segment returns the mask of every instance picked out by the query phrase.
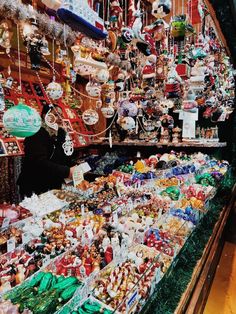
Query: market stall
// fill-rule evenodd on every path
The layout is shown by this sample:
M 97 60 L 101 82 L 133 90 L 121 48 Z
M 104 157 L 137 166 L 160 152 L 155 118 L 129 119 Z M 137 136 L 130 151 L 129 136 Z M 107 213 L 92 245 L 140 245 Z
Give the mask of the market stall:
M 28 1 L 0 1 L 0 170 L 0 313 L 42 314 L 127 313 L 173 313 L 199 313 L 203 310 L 211 277 L 214 272 L 221 247 L 221 239 L 225 224 L 235 198 L 233 166 L 233 127 L 235 90 L 234 73 L 230 51 L 210 2 L 201 0 L 112 1 L 56 0 Z M 59 135 L 59 118 L 65 134 L 59 149 L 78 166 L 65 169 L 61 188 L 51 187 L 47 193 L 34 193 L 29 197 L 19 196 L 17 180 L 24 161 L 29 162 L 28 151 L 23 143 L 29 143 L 42 129 L 49 130 L 49 139 Z M 37 166 L 29 170 L 31 177 L 40 175 L 41 168 Z M 56 145 L 49 155 L 48 163 L 52 164 Z

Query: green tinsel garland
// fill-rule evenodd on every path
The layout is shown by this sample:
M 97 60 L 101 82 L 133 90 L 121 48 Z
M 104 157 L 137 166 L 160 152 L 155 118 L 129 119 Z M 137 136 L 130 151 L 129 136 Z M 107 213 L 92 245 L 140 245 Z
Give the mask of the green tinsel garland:
M 218 220 L 223 207 L 229 200 L 231 196 L 231 191 L 235 181 L 232 171 L 228 171 L 228 172 L 220 186 L 216 195 L 210 202 L 209 211 L 202 219 L 189 238 L 179 254 L 177 258 L 161 281 L 159 285 L 157 285 L 155 293 L 151 297 L 141 312 L 143 313 L 173 314 L 179 303 L 179 302 L 191 279 L 195 267 L 198 261 L 202 256 L 205 247 L 211 235 L 215 225 Z

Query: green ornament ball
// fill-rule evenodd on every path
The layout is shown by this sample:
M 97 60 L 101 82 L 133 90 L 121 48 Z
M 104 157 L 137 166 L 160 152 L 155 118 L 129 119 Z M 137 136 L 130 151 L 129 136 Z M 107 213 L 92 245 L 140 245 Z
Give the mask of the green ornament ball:
M 4 113 L 3 118 L 3 122 L 4 126 L 9 133 L 14 136 L 23 138 L 32 136 L 38 132 L 41 126 L 41 118 L 38 112 L 34 109 L 28 106 L 21 102 L 16 106 L 14 106 L 9 109 Z

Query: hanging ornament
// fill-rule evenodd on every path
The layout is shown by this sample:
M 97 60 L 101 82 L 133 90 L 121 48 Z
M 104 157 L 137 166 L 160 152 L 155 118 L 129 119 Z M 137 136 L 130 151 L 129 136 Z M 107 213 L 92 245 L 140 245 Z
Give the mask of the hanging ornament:
M 109 77 L 109 71 L 106 69 L 98 69 L 94 76 L 95 80 L 101 83 L 106 83 L 108 81 Z
M 99 121 L 99 117 L 98 113 L 94 110 L 93 109 L 89 109 L 85 111 L 84 110 L 82 117 L 83 120 L 85 124 L 89 125 L 93 125 L 97 123 Z
M 86 90 L 89 96 L 94 97 L 99 97 L 101 93 L 101 85 L 97 83 L 92 82 L 88 82 L 86 86 Z
M 130 130 L 135 129 L 135 120 L 131 117 L 123 117 L 118 120 L 118 124 L 125 130 L 129 131 Z
M 1 82 L 0 85 L 0 112 L 3 111 L 4 111 L 5 107 L 5 106 L 4 91 Z
M 10 21 L 2 21 L 0 25 L 0 46 L 1 46 L 6 49 L 6 52 L 9 53 L 10 51 L 11 46 L 11 42 L 10 42 L 13 35 L 13 33 L 10 29 L 12 28 L 12 25 Z
M 53 82 L 49 83 L 46 89 L 47 94 L 51 99 L 56 100 L 62 97 L 63 93 L 63 89 L 62 89 L 61 85 L 53 80 Z
M 19 137 L 28 137 L 33 135 L 38 132 L 41 126 L 41 118 L 38 112 L 34 109 L 28 106 L 21 102 L 16 106 L 14 106 L 7 110 L 4 114 L 3 118 L 3 122 L 4 126 L 9 133 L 14 136 Z
M 48 46 L 48 42 L 45 37 L 42 39 L 42 45 L 40 51 L 42 54 L 42 55 L 46 56 L 50 55 L 49 47 Z
M 110 106 L 109 107 L 105 107 L 101 108 L 101 111 L 104 117 L 108 119 L 113 117 L 114 115 L 114 108 Z
M 152 15 L 158 19 L 164 18 L 166 16 L 170 13 L 172 5 L 172 1 L 170 0 L 155 0 L 152 4 Z
M 73 142 L 70 137 L 69 134 L 66 134 L 65 142 L 63 143 L 62 147 L 64 151 L 64 152 L 67 156 L 71 156 L 72 155 L 74 151 L 74 147 Z
M 56 131 L 58 131 L 59 126 L 58 126 L 57 122 L 57 118 L 56 117 L 51 111 L 52 110 L 49 110 L 46 115 L 45 118 L 45 122 L 47 126 L 48 126 L 52 129 Z
M 138 108 L 136 104 L 137 103 L 131 102 L 127 99 L 126 99 L 119 102 L 118 107 L 118 112 L 120 116 L 128 116 L 133 117 L 137 116 L 138 110 Z

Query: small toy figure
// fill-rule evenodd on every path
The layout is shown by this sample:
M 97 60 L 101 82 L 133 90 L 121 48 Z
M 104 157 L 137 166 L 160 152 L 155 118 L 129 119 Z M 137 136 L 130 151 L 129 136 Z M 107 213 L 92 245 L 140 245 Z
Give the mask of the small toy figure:
M 121 29 L 122 25 L 122 20 L 123 22 L 122 16 L 122 12 L 123 14 L 122 8 L 121 8 L 119 0 L 113 0 L 110 4 L 110 18 L 111 28 L 114 29 Z

